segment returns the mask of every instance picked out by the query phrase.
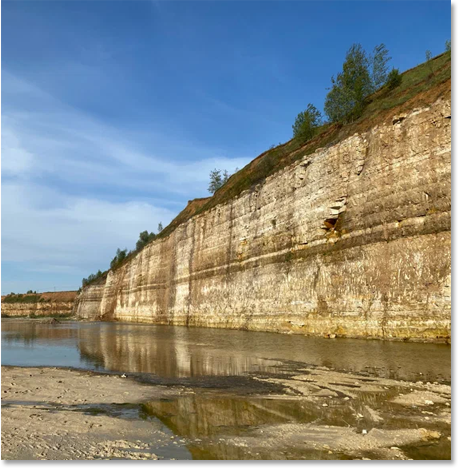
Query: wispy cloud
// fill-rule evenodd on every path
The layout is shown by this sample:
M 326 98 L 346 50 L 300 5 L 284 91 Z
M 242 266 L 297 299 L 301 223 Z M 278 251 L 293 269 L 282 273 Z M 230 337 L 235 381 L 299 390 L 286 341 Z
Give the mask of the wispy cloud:
M 27 271 L 54 272 L 58 274 L 88 274 L 93 270 L 106 268 L 117 247 L 133 248 L 139 232 L 145 229 L 154 230 L 160 220 L 165 225 L 184 207 L 187 199 L 205 195 L 210 170 L 217 167 L 233 171 L 236 166 L 242 167 L 248 162 L 247 158 L 229 158 L 217 149 L 197 146 L 191 142 L 174 140 L 172 135 L 160 134 L 160 129 L 127 131 L 103 123 L 81 111 L 71 107 L 26 81 L 6 72 L 3 81 L 2 137 L 2 253 L 4 262 L 15 262 Z

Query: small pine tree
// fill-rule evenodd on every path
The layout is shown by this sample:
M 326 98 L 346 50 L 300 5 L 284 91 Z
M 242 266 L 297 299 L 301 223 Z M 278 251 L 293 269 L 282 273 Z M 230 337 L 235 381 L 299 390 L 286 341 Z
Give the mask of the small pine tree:
M 158 227 L 157 229 L 159 233 L 163 230 L 163 227 L 162 222 L 159 222 Z
M 400 74 L 398 69 L 393 68 L 388 75 L 387 82 L 388 89 L 392 90 L 400 85 L 402 81 L 402 75 Z
M 426 50 L 425 55 L 427 65 L 431 73 L 433 73 L 434 72 L 432 58 L 432 54 L 430 50 Z
M 214 193 L 226 183 L 230 177 L 230 175 L 227 170 L 222 171 L 218 169 L 215 169 L 210 172 L 210 182 L 208 187 L 208 191 L 213 194 Z
M 219 170 L 215 168 L 215 169 L 210 172 L 210 182 L 208 187 L 208 191 L 213 194 L 214 193 L 221 187 L 223 183 L 222 181 L 221 170 Z
M 451 50 L 451 40 L 449 39 L 450 40 L 446 40 L 445 45 L 445 50 L 446 52 L 450 52 Z

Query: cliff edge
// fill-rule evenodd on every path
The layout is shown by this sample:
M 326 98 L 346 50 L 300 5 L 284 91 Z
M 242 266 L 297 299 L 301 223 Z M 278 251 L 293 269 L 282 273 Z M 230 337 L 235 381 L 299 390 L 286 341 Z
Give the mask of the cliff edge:
M 76 314 L 83 318 L 310 334 L 393 339 L 442 340 L 449 338 L 451 327 L 451 98 L 450 62 L 448 58 L 434 78 L 426 77 L 388 97 L 375 97 L 362 119 L 348 126 L 328 126 L 311 142 L 300 146 L 294 140 L 263 154 L 234 176 L 212 197 L 192 204 L 164 230 L 163 236 L 95 283 L 84 288 L 75 303 Z

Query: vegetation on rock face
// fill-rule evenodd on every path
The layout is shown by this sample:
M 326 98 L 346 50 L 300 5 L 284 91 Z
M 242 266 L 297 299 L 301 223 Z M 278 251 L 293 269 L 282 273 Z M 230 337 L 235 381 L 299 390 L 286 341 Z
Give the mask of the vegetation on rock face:
M 218 169 L 215 169 L 210 172 L 210 182 L 209 184 L 208 191 L 213 194 L 225 184 L 228 180 L 230 176 L 226 169 L 222 173 L 222 171 Z
M 40 294 L 29 294 L 31 293 L 23 294 L 16 294 L 12 293 L 9 295 L 5 296 L 2 300 L 3 303 L 33 303 L 44 302 L 47 300 L 43 298 L 42 298 Z
M 373 55 L 368 56 L 360 44 L 353 44 L 347 52 L 342 72 L 338 73 L 336 78 L 332 77 L 331 81 L 333 85 L 330 91 L 326 97 L 324 108 L 326 114 L 331 122 L 340 122 L 347 123 L 355 120 L 362 115 L 366 102 L 367 97 L 386 83 L 388 72 L 388 68 L 387 64 L 390 59 L 388 52 L 384 44 L 380 44 L 374 48 Z
M 372 55 L 368 56 L 359 44 L 353 45 L 347 53 L 342 70 L 333 81 L 333 85 L 326 98 L 324 109 L 330 121 L 318 126 L 321 116 L 312 111 L 317 109 L 310 103 L 305 112 L 297 116 L 293 130 L 295 137 L 291 140 L 270 149 L 230 176 L 227 172 L 216 169 L 210 173 L 210 184 L 208 190 L 214 196 L 190 201 L 185 209 L 167 226 L 156 234 L 150 233 L 148 242 L 144 242 L 147 231 L 141 232 L 137 249 L 128 253 L 119 249 L 112 263 L 112 268 L 118 268 L 135 255 L 150 241 L 167 237 L 180 225 L 192 217 L 239 196 L 242 192 L 262 183 L 267 177 L 320 148 L 336 144 L 353 133 L 366 131 L 393 115 L 393 112 L 407 111 L 436 99 L 446 92 L 446 83 L 451 79 L 451 43 L 446 43 L 447 52 L 401 74 L 398 69 L 393 69 L 388 73 L 388 52 L 383 44 L 376 46 Z M 312 137 L 308 132 L 300 133 L 302 128 L 312 130 Z M 427 95 L 427 101 L 422 100 Z
M 139 251 L 143 249 L 147 243 L 148 243 L 156 238 L 156 234 L 154 232 L 148 233 L 147 229 L 139 234 L 139 238 L 136 244 L 136 250 Z M 162 226 L 160 222 L 158 228 Z
M 128 253 L 127 249 L 122 250 L 118 248 L 115 256 L 112 260 L 110 264 L 110 268 L 114 268 L 119 264 L 127 257 L 127 253 Z
M 110 268 L 115 269 L 122 265 L 125 261 L 133 256 L 137 253 L 141 251 L 147 244 L 156 239 L 157 235 L 153 232 L 149 232 L 146 230 L 139 234 L 139 238 L 136 243 L 136 247 L 135 250 L 128 251 L 127 249 L 122 250 L 118 248 L 115 256 L 110 263 Z M 97 281 L 99 278 L 106 277 L 108 271 L 103 272 L 99 270 L 96 274 L 92 274 L 87 277 L 82 279 L 82 287 L 78 291 L 79 294 L 83 288 Z M 162 231 L 162 224 L 163 223 L 159 222 L 158 227 L 158 232 Z
M 435 72 L 434 71 L 432 60 L 432 54 L 430 50 L 425 51 L 426 63 L 427 64 L 429 68 L 431 73 Z
M 313 105 L 309 103 L 305 111 L 298 114 L 295 121 L 294 125 L 292 126 L 293 130 L 293 136 L 296 138 L 301 138 L 305 142 L 311 139 L 315 134 L 317 129 L 322 123 L 322 118 L 321 114 L 317 108 Z
M 389 90 L 392 90 L 398 86 L 402 83 L 402 75 L 400 74 L 398 69 L 393 68 L 388 75 L 387 82 L 387 86 Z
M 374 91 L 378 89 L 386 83 L 388 75 L 388 61 L 392 59 L 388 55 L 388 51 L 383 43 L 378 45 L 374 49 L 373 54 L 370 58 L 370 62 L 372 65 L 372 72 L 371 76 L 372 82 L 372 86 Z
M 428 95 L 428 102 L 440 96 L 444 91 L 444 86 L 451 78 L 451 53 L 447 52 L 432 59 L 435 71 L 432 76 L 425 62 L 399 75 L 394 81 L 394 88 L 389 88 L 388 83 L 367 97 L 360 118 L 347 123 L 340 122 L 334 123 L 326 123 L 317 129 L 313 138 L 307 142 L 296 138 L 268 150 L 260 155 L 243 168 L 235 173 L 212 197 L 194 200 L 188 203 L 187 207 L 156 237 L 159 239 L 168 236 L 180 225 L 192 217 L 211 209 L 220 203 L 224 203 L 238 196 L 245 190 L 249 189 L 262 182 L 267 177 L 320 148 L 337 143 L 353 133 L 365 131 L 378 124 L 390 116 L 394 112 L 411 110 L 425 103 L 422 96 Z
M 90 283 L 91 283 L 102 276 L 103 274 L 99 269 L 98 272 L 96 274 L 92 274 L 87 277 L 89 278 L 83 278 L 82 282 L 82 286 L 84 287 Z

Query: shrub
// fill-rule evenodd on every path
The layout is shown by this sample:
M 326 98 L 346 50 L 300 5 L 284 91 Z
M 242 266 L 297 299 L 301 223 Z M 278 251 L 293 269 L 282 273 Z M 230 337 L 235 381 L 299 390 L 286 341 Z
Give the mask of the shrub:
M 4 297 L 3 302 L 6 303 L 35 303 L 39 302 L 41 298 L 40 294 L 11 294 Z
M 139 238 L 136 244 L 136 251 L 138 252 L 142 250 L 148 243 L 156 238 L 156 234 L 153 232 L 149 233 L 145 230 L 139 234 Z M 162 225 L 160 222 L 158 228 L 160 227 L 162 231 Z
M 121 250 L 118 248 L 115 256 L 111 262 L 110 265 L 111 268 L 114 268 L 122 262 L 127 256 L 127 249 Z
M 390 90 L 391 90 L 397 87 L 401 84 L 402 80 L 402 75 L 400 74 L 398 69 L 393 68 L 388 75 L 387 81 L 387 85 Z
M 104 273 L 99 270 L 98 271 L 96 274 L 92 274 L 87 277 L 89 278 L 83 278 L 82 281 L 82 286 L 83 288 L 89 284 L 93 282 L 102 276 L 103 276 Z
M 425 55 L 427 65 L 432 75 L 432 73 L 434 73 L 433 63 L 432 58 L 432 54 L 430 50 L 426 50 Z

